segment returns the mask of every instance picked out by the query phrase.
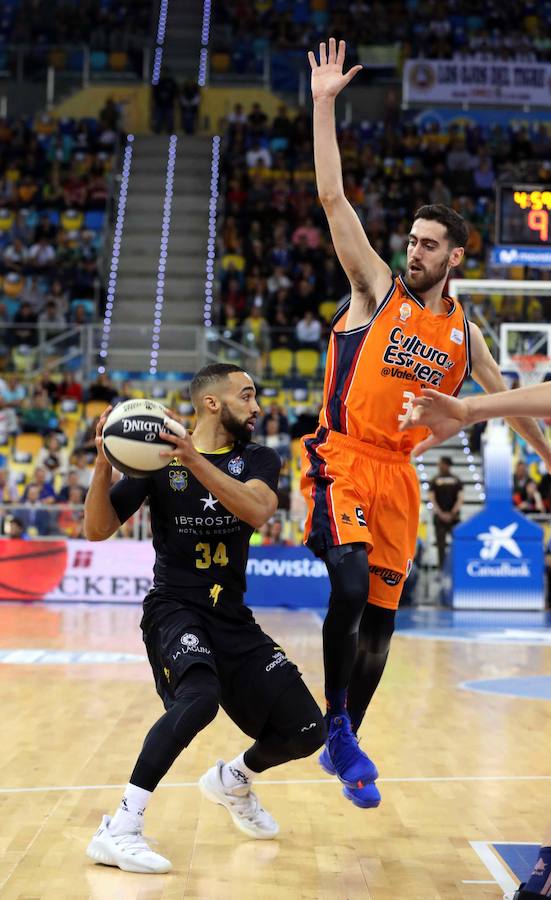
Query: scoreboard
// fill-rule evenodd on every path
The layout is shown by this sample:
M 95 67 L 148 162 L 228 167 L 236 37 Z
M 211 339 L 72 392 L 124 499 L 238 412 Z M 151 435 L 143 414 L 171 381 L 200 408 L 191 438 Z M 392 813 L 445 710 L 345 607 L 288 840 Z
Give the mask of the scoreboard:
M 496 244 L 546 249 L 551 248 L 551 185 L 513 184 L 498 184 L 496 202 Z

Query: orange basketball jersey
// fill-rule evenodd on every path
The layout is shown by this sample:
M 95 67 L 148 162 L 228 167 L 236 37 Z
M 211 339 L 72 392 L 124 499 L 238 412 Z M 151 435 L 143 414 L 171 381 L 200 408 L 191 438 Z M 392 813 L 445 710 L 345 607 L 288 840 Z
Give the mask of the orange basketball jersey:
M 319 416 L 321 426 L 387 450 L 407 453 L 429 433 L 422 427 L 403 432 L 397 430 L 412 400 L 426 386 L 450 395 L 456 395 L 470 370 L 470 347 L 468 326 L 462 307 L 450 298 L 444 298 L 448 311 L 435 316 L 405 284 L 400 276 L 395 278 L 387 295 L 370 321 L 364 326 L 347 331 L 346 324 L 349 303 L 345 304 L 334 317 L 328 352 L 325 377 L 323 406 Z

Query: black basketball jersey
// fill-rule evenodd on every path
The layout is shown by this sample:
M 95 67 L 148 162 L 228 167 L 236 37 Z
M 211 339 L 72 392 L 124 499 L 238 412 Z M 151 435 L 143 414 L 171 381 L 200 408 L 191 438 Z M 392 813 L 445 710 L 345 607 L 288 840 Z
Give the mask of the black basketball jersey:
M 216 583 L 238 592 L 246 590 L 245 576 L 250 538 L 254 529 L 224 508 L 219 500 L 208 491 L 180 461 L 175 459 L 166 467 L 146 478 L 123 477 L 110 490 L 111 502 L 122 524 L 149 498 L 153 539 L 156 556 L 154 568 L 154 586 L 164 588 L 198 587 Z M 257 479 L 263 481 L 276 493 L 281 464 L 279 456 L 274 450 L 255 443 L 235 444 L 231 448 L 211 454 L 203 454 L 210 462 L 225 473 L 242 482 Z

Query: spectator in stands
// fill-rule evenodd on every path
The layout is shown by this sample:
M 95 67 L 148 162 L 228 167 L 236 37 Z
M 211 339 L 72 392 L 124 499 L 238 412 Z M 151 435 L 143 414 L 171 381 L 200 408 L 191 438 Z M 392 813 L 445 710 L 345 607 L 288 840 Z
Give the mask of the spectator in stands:
M 253 138 L 263 136 L 267 128 L 268 118 L 266 114 L 259 103 L 255 101 L 247 118 L 248 127 Z
M 289 434 L 289 421 L 283 410 L 277 402 L 273 402 L 267 412 L 262 419 L 260 430 L 262 435 L 267 435 L 267 428 L 270 422 L 275 421 L 277 424 L 278 431 L 281 433 Z
M 167 69 L 156 84 L 152 88 L 152 126 L 154 131 L 158 134 L 164 131 L 169 134 L 173 133 L 174 129 L 174 106 L 178 92 L 178 88 L 176 83 Z
M 92 462 L 96 454 L 95 435 L 95 429 L 99 417 L 96 417 L 86 423 L 85 427 L 77 434 L 75 441 L 75 447 L 72 458 L 76 459 L 75 454 L 84 454 L 85 465 L 88 461 Z
M 278 291 L 291 289 L 292 281 L 287 275 L 284 267 L 279 265 L 275 265 L 270 276 L 267 280 L 267 288 L 270 296 L 276 295 Z
M 183 85 L 179 93 L 178 98 L 179 103 L 182 129 L 187 135 L 192 135 L 196 130 L 200 101 L 200 92 L 197 83 L 191 80 L 187 80 Z
M 453 463 L 451 458 L 443 455 L 438 462 L 438 472 L 431 482 L 428 497 L 433 506 L 434 518 L 433 516 L 437 544 L 439 568 L 443 570 L 445 559 L 447 538 L 460 519 L 460 513 L 463 502 L 463 486 L 460 480 L 451 471 Z
M 263 442 L 269 447 L 277 452 L 283 462 L 290 459 L 290 437 L 288 433 L 280 430 L 279 421 L 275 418 L 270 418 L 266 424 L 266 430 Z
M 10 516 L 5 519 L 5 524 L 2 532 L 10 539 L 26 540 L 28 536 L 27 536 L 24 523 L 21 518 L 14 516 Z
M 0 470 L 0 504 L 7 505 L 18 501 L 19 495 L 15 481 L 15 480 L 8 468 L 4 465 Z
M 51 300 L 46 303 L 42 313 L 38 316 L 39 334 L 39 340 L 41 343 L 52 340 L 59 336 L 62 332 L 67 330 L 67 324 L 63 315 L 58 310 L 55 301 Z
M 283 523 L 280 517 L 274 517 L 268 524 L 263 537 L 262 544 L 265 546 L 290 546 L 292 542 L 283 538 Z
M 38 321 L 38 317 L 28 302 L 23 302 L 14 316 L 13 321 L 14 328 L 10 330 L 10 337 L 11 345 L 18 347 L 22 346 L 33 347 L 38 343 L 38 331 L 37 327 Z
M 45 295 L 38 277 L 39 276 L 33 275 L 27 278 L 20 295 L 21 302 L 29 303 L 35 313 L 39 313 L 43 310 L 45 303 Z
M 242 126 L 246 125 L 247 121 L 247 116 L 241 103 L 235 104 L 231 113 L 227 117 L 228 124 L 230 125 L 230 134 L 232 131 L 232 126 Z
M 17 374 L 8 372 L 3 375 L 3 378 L 0 382 L 0 396 L 4 401 L 6 405 L 18 410 L 26 396 L 26 392 L 25 388 L 18 378 Z
M 88 458 L 89 454 L 86 450 L 78 449 L 73 454 L 71 461 L 72 465 L 78 473 L 78 482 L 81 488 L 87 491 L 91 482 L 93 471 L 88 462 Z M 98 420 L 95 420 L 94 427 L 94 434 L 95 432 L 95 425 Z
M 121 114 L 119 107 L 112 97 L 108 97 L 104 105 L 99 114 L 99 120 L 103 128 L 107 129 L 111 131 L 116 131 L 120 130 Z
M 58 427 L 58 418 L 50 402 L 48 395 L 46 391 L 41 390 L 34 393 L 32 399 L 24 401 L 21 410 L 21 425 L 23 432 L 33 432 L 44 435 Z
M 525 486 L 525 491 L 526 499 L 520 501 L 518 508 L 524 513 L 528 515 L 536 513 L 543 514 L 546 512 L 542 498 L 537 485 L 533 480 L 528 480 Z
M 69 488 L 65 509 L 60 510 L 57 519 L 57 528 L 60 533 L 70 538 L 80 538 L 84 537 L 83 527 L 84 513 L 83 507 L 84 499 L 84 490 L 78 485 Z
M 46 367 L 41 373 L 35 384 L 35 391 L 40 390 L 44 391 L 47 393 L 49 400 L 52 405 L 57 401 L 58 386 L 52 377 L 51 371 Z
M 272 156 L 268 148 L 261 145 L 258 139 L 252 143 L 250 150 L 246 153 L 246 161 L 248 169 L 257 169 L 262 167 L 269 169 L 272 164 Z
M 524 460 L 519 459 L 515 467 L 513 475 L 513 501 L 516 506 L 520 506 L 520 504 L 526 502 L 528 498 L 527 488 L 528 484 L 533 483 L 533 479 L 529 476 L 528 468 Z
M 259 353 L 261 358 L 265 357 L 269 350 L 271 345 L 270 336 L 270 329 L 267 321 L 262 314 L 261 308 L 257 305 L 253 305 L 248 315 L 243 322 L 242 327 L 242 342 L 248 347 L 255 350 Z
M 79 470 L 75 468 L 71 468 L 67 474 L 66 480 L 59 491 L 57 497 L 58 503 L 64 503 L 69 502 L 69 496 L 72 489 L 77 488 L 81 491 L 84 499 L 87 491 L 87 487 L 83 486 L 81 482 L 83 479 Z
M 19 430 L 17 416 L 14 409 L 7 406 L 4 400 L 0 396 L 0 445 L 4 446 L 8 443 L 11 437 L 17 434 Z
M 53 432 L 46 435 L 44 439 L 44 445 L 39 452 L 36 460 L 37 466 L 44 466 L 50 474 L 50 481 L 56 475 L 62 475 L 68 470 L 68 455 L 67 451 L 61 444 L 58 434 Z
M 39 274 L 44 274 L 49 272 L 56 261 L 56 252 L 54 247 L 45 236 L 41 236 L 30 248 L 28 259 L 28 263 L 32 270 Z
M 16 237 L 6 248 L 3 253 L 2 258 L 4 271 L 11 271 L 23 273 L 27 271 L 29 260 L 29 250 L 20 238 Z
M 64 373 L 62 381 L 58 385 L 58 400 L 69 399 L 73 399 L 78 403 L 82 403 L 83 393 L 82 385 L 77 378 L 75 372 L 68 370 Z
M 118 391 L 111 381 L 108 375 L 104 373 L 98 375 L 95 381 L 91 382 L 88 389 L 86 399 L 88 401 L 100 401 L 108 405 L 117 397 Z
M 295 329 L 295 336 L 297 348 L 302 349 L 312 349 L 319 350 L 321 345 L 322 327 L 321 322 L 315 318 L 312 310 L 306 310 L 303 316 L 297 323 Z
M 41 488 L 38 484 L 31 484 L 27 485 L 23 499 L 25 505 L 18 508 L 15 512 L 16 519 L 19 519 L 25 531 L 31 536 L 44 536 L 49 534 L 51 521 L 49 513 L 40 499 Z
M 51 481 L 49 479 L 47 469 L 43 466 L 36 466 L 33 475 L 32 482 L 27 485 L 24 490 L 22 499 L 25 501 L 27 500 L 29 488 L 33 486 L 38 488 L 38 498 L 41 503 L 48 504 L 55 503 L 56 497 Z

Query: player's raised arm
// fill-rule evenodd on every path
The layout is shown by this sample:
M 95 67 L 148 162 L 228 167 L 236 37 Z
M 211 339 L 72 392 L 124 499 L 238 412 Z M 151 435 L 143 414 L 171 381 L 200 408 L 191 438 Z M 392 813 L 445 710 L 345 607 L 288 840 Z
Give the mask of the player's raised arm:
M 344 75 L 343 68 L 345 57 L 345 42 L 340 40 L 337 53 L 336 40 L 330 37 L 328 49 L 325 43 L 320 44 L 319 65 L 312 50 L 308 54 L 312 71 L 311 82 L 313 100 L 314 154 L 318 194 L 327 217 L 335 250 L 351 284 L 351 304 L 347 322 L 347 328 L 359 327 L 368 320 L 388 291 L 392 282 L 390 269 L 374 250 L 369 242 L 359 218 L 345 196 L 342 177 L 341 162 L 336 133 L 335 112 L 335 98 L 362 68 L 359 64 Z

